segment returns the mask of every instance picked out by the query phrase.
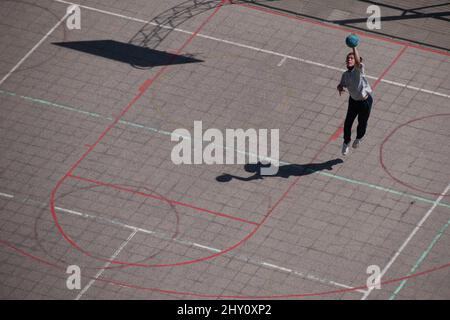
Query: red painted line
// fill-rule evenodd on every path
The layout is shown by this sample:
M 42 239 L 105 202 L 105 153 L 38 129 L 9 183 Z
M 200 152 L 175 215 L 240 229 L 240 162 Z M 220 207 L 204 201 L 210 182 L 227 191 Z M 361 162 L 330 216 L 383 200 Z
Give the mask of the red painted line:
M 444 116 L 450 116 L 450 113 L 446 113 L 442 114 L 435 114 L 421 117 L 410 120 L 407 122 L 398 126 L 385 137 L 381 144 L 379 152 L 379 162 L 381 166 L 388 176 L 390 176 L 393 180 L 402 185 L 413 190 L 424 193 L 440 197 L 449 197 L 450 195 L 443 194 L 434 192 L 430 192 L 417 187 L 411 184 L 401 180 L 393 175 L 384 162 L 384 156 L 383 158 L 384 151 L 384 147 L 387 142 L 397 131 L 406 126 L 414 122 L 427 119 Z
M 199 207 L 186 203 L 165 198 L 165 197 L 158 196 L 147 193 L 142 192 L 121 186 L 116 184 L 108 183 L 92 179 L 72 175 L 68 177 L 78 180 L 95 184 L 99 186 L 107 187 L 121 191 L 131 193 L 148 198 L 151 198 L 157 200 L 164 201 L 170 204 L 185 207 L 209 214 L 249 224 L 255 225 L 259 225 L 258 223 L 241 218 L 214 211 Z
M 441 50 L 433 49 L 410 43 L 402 41 L 395 40 L 371 34 L 361 31 L 359 31 L 331 24 L 302 17 L 300 17 L 270 9 L 264 8 L 246 3 L 238 3 L 234 5 L 237 5 L 259 11 L 264 12 L 268 14 L 280 16 L 285 17 L 290 19 L 304 22 L 324 27 L 331 29 L 343 31 L 348 33 L 349 32 L 360 35 L 360 36 L 377 40 L 402 46 L 406 46 L 420 50 L 425 51 L 432 53 L 446 56 L 450 56 L 450 53 Z
M 15 251 L 24 256 L 32 259 L 38 262 L 46 265 L 53 268 L 58 269 L 63 269 L 62 267 L 57 265 L 42 258 L 38 257 L 23 250 L 13 245 L 6 241 L 0 239 L 0 244 L 1 244 Z
M 379 78 L 377 79 L 373 85 L 373 88 L 374 90 L 384 77 L 390 69 L 394 66 L 405 51 L 408 47 L 409 46 L 404 46 L 399 52 L 392 62 L 390 64 L 383 72 Z
M 343 132 L 344 128 L 343 127 L 339 127 L 331 137 L 330 140 L 333 141 L 337 140 Z

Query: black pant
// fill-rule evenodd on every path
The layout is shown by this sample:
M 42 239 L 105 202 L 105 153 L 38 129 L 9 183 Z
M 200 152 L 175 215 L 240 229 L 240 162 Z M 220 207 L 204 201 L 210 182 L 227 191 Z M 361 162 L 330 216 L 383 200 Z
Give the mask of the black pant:
M 348 109 L 344 125 L 344 143 L 348 144 L 351 140 L 351 131 L 354 120 L 358 115 L 357 139 L 361 139 L 365 135 L 368 121 L 373 101 L 372 97 L 370 94 L 366 100 L 360 101 L 353 100 L 350 96 L 349 100 Z

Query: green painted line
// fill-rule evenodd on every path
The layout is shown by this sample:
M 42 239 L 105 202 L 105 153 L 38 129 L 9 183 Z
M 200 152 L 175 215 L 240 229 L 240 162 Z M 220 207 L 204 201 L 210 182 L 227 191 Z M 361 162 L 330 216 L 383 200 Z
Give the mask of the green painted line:
M 366 182 L 348 178 L 325 172 L 319 170 L 318 174 L 324 176 L 357 185 L 359 185 L 385 192 L 406 197 L 429 204 L 434 204 L 435 200 L 428 199 L 407 193 L 387 188 Z M 40 99 L 20 95 L 8 91 L 0 90 L 0 94 L 17 97 L 25 100 L 39 104 L 87 115 L 93 117 L 111 121 L 113 120 L 113 118 L 105 116 L 73 107 L 59 104 Z M 164 135 L 171 136 L 172 132 L 165 131 L 135 123 L 123 120 L 119 120 L 119 123 L 147 131 L 152 133 L 156 133 Z M 450 204 L 441 202 L 436 205 L 447 208 L 450 208 Z M 285 165 L 290 165 L 291 163 L 280 161 L 280 164 Z M 184 138 L 191 139 L 191 136 L 181 136 Z
M 352 179 L 332 174 L 325 172 L 317 172 L 321 175 L 330 177 L 339 180 L 355 184 L 364 186 L 382 191 L 401 196 L 405 196 L 413 199 L 427 203 L 434 204 L 435 200 L 428 199 L 424 198 L 414 195 L 399 191 L 383 187 L 366 182 Z M 450 205 L 446 203 L 438 203 L 437 206 L 441 206 L 443 207 L 450 208 Z
M 16 96 L 28 101 L 32 102 L 59 108 L 62 109 L 70 111 L 75 112 L 93 117 L 100 118 L 106 118 L 99 114 L 82 110 L 78 109 L 68 106 L 58 104 L 51 102 L 45 100 L 28 97 L 26 96 L 16 95 Z
M 428 247 L 421 255 L 414 265 L 410 271 L 411 272 L 407 275 L 409 276 L 415 273 L 422 263 L 426 258 L 438 241 L 450 225 L 450 219 L 440 230 L 434 238 Z M 409 279 L 404 279 L 392 294 L 389 298 L 389 300 L 394 300 L 398 294 L 404 287 Z
M 11 96 L 15 96 L 13 97 L 17 96 L 16 94 L 12 92 L 8 92 L 6 91 L 0 90 L 0 93 L 6 95 Z

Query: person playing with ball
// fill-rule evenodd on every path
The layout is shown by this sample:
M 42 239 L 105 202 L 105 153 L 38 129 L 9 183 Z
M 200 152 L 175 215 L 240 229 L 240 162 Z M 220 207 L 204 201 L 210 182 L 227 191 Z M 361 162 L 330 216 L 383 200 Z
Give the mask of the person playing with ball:
M 344 124 L 344 142 L 342 148 L 342 154 L 347 155 L 349 151 L 349 145 L 351 141 L 351 131 L 354 120 L 358 117 L 357 135 L 352 145 L 353 148 L 358 148 L 366 132 L 368 120 L 370 115 L 373 99 L 371 95 L 372 90 L 365 76 L 365 67 L 356 47 L 358 45 L 359 39 L 356 35 L 351 35 L 346 38 L 346 45 L 352 48 L 352 52 L 348 53 L 346 57 L 346 64 L 347 70 L 342 75 L 341 80 L 337 87 L 340 96 L 347 88 L 349 95 L 348 109 Z

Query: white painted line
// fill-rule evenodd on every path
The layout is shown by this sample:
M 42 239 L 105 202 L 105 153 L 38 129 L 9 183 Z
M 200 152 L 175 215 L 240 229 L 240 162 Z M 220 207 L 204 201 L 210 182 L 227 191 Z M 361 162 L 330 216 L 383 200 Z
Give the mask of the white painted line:
M 0 193 L 0 196 L 3 197 L 10 198 L 8 199 L 14 198 L 14 195 L 12 195 L 4 193 Z
M 70 13 L 71 12 L 68 12 L 62 17 L 52 29 L 48 31 L 46 35 L 25 55 L 5 76 L 0 80 L 0 86 L 18 69 L 33 52 L 53 33 L 56 28 L 58 28 L 61 23 L 67 18 Z
M 296 271 L 294 273 L 300 276 L 307 278 L 307 279 L 316 281 L 321 282 L 326 284 L 330 284 L 336 286 L 342 287 L 348 289 L 353 289 L 353 287 L 349 286 L 333 281 L 328 280 L 324 281 L 324 279 L 322 279 L 310 274 L 303 274 Z M 366 290 L 358 289 L 354 292 L 366 293 Z
M 258 261 L 254 259 L 238 256 L 233 256 L 239 259 L 245 261 L 252 263 L 255 265 L 259 265 L 278 270 L 283 272 L 290 273 L 309 280 L 319 282 L 327 285 L 331 285 L 348 289 L 353 289 L 353 287 L 346 285 L 333 281 L 315 276 L 310 274 L 306 274 L 301 272 L 276 265 L 262 261 Z M 354 291 L 364 293 L 367 291 L 358 289 Z
M 62 0 L 54 0 L 52 1 L 69 5 L 76 5 L 82 8 L 100 13 L 113 16 L 119 17 L 125 19 L 143 23 L 148 23 L 150 22 L 142 19 L 141 19 L 123 15 L 108 11 L 99 9 L 97 8 L 87 6 L 75 3 Z
M 86 216 L 86 215 L 77 211 L 66 209 L 58 207 L 55 207 L 55 209 L 63 212 L 69 213 L 80 216 Z
M 422 226 L 431 214 L 438 204 L 449 190 L 450 188 L 450 183 L 442 193 L 437 199 L 432 206 L 426 213 L 416 226 L 411 233 L 403 243 L 382 271 L 380 275 L 381 280 L 385 274 L 405 248 L 414 236 Z M 367 299 L 370 294 L 374 289 L 376 287 L 372 286 L 372 287 L 368 288 L 367 292 L 363 296 L 361 300 Z
M 303 272 L 296 271 L 283 267 L 269 263 L 263 262 L 262 262 L 258 264 L 260 264 L 270 268 L 276 269 L 287 273 L 292 273 L 301 277 L 305 278 L 309 280 L 320 282 L 325 284 L 332 285 L 345 288 L 348 289 L 352 289 L 354 288 L 337 282 L 324 279 L 322 279 L 313 275 L 307 274 L 301 273 Z M 356 292 L 365 293 L 367 291 L 358 289 L 359 290 L 355 290 Z M 250 258 L 250 262 L 252 262 Z
M 339 68 L 333 66 L 327 65 L 309 60 L 277 52 L 248 45 L 236 42 L 218 38 L 202 34 L 199 34 L 196 36 L 211 40 L 239 47 L 249 49 L 255 51 L 264 53 L 277 56 L 288 59 L 318 66 L 338 71 L 346 71 L 345 69 Z
M 196 36 L 207 39 L 255 51 L 269 54 L 281 57 L 284 59 L 288 59 L 329 69 L 342 72 L 347 70 L 346 69 L 340 68 L 293 56 L 289 55 L 244 44 L 198 33 Z M 193 34 L 193 32 L 169 26 L 157 24 L 157 23 L 112 12 L 78 4 L 62 0 L 53 0 L 53 1 L 70 5 L 76 5 L 82 8 L 96 12 L 129 20 L 161 27 L 167 29 L 171 29 L 175 31 L 191 35 Z M 438 92 L 420 88 L 397 82 L 383 79 L 380 80 L 382 82 L 416 91 L 422 92 L 448 98 L 450 98 L 450 95 Z M 366 75 L 366 77 L 375 80 L 379 78 L 375 76 Z
M 147 234 L 156 236 L 161 238 L 190 246 L 194 246 L 214 252 L 221 252 L 221 250 L 204 245 L 192 242 L 174 238 L 168 236 L 162 233 L 157 233 L 157 232 L 133 226 L 120 222 L 102 217 L 97 216 L 79 212 L 74 210 L 67 209 L 59 207 L 54 208 L 59 211 L 84 217 L 84 218 L 100 220 L 109 223 L 122 227 Z
M 272 264 L 264 262 L 262 262 L 262 265 L 267 266 L 267 267 L 276 269 L 289 273 L 291 273 L 294 272 L 290 269 L 289 269 L 282 267 Z
M 87 218 L 102 220 L 112 224 L 120 226 L 129 229 L 138 231 L 149 234 L 153 234 L 155 232 L 140 228 L 139 228 L 132 226 L 113 220 L 95 216 L 93 216 L 73 210 L 71 210 L 55 206 L 55 209 L 59 211 L 68 213 L 80 216 Z
M 196 243 L 192 243 L 192 245 L 200 248 L 215 252 L 221 252 L 221 250 L 219 249 L 214 248 L 207 246 Z
M 288 57 L 283 57 L 281 61 L 279 62 L 277 66 L 280 67 L 283 65 L 287 58 Z
M 79 300 L 89 289 L 94 283 L 102 274 L 109 266 L 111 263 L 109 260 L 104 266 L 95 276 L 82 290 L 77 296 L 74 300 Z M 110 260 L 114 260 L 128 243 L 135 235 L 138 231 L 134 230 L 129 236 L 119 247 L 114 253 L 111 257 Z

